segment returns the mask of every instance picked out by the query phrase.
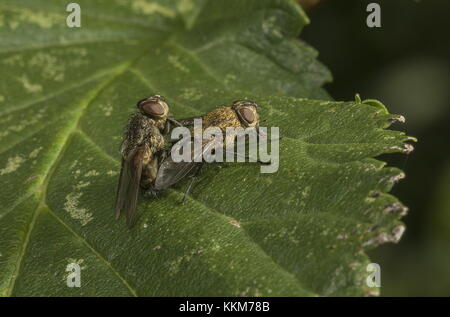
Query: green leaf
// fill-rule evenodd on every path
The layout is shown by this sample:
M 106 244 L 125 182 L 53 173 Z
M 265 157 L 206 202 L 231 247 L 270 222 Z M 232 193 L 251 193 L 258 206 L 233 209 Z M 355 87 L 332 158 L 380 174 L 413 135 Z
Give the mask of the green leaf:
M 0 65 L 4 75 L 0 79 L 0 180 L 0 295 L 85 296 L 99 295 L 118 296 L 245 295 L 249 296 L 360 295 L 375 293 L 365 285 L 367 257 L 365 250 L 381 243 L 399 240 L 404 227 L 398 220 L 405 209 L 388 191 L 404 173 L 372 158 L 383 153 L 410 151 L 405 134 L 385 129 L 399 117 L 387 113 L 378 103 L 318 101 L 329 98 L 321 86 L 330 79 L 329 73 L 316 59 L 316 52 L 296 38 L 308 19 L 294 2 L 278 0 L 160 0 L 77 1 L 81 6 L 82 27 L 67 28 L 65 6 L 59 1 L 30 0 L 26 1 L 1 1 L 0 10 Z M 261 174 L 256 164 L 209 164 L 185 205 L 179 204 L 186 181 L 163 193 L 159 199 L 142 198 L 139 204 L 140 220 L 132 230 L 113 218 L 114 197 L 118 178 L 120 154 L 118 150 L 123 129 L 138 99 L 157 93 L 168 98 L 174 118 L 200 114 L 239 98 L 252 98 L 263 107 L 261 114 L 267 126 L 280 126 L 280 168 L 276 174 Z M 66 266 L 73 262 L 81 265 L 81 288 L 68 288 Z

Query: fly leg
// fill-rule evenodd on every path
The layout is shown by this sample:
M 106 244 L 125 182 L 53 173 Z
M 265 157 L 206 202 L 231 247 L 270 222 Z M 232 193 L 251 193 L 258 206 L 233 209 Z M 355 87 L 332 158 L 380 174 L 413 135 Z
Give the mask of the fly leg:
M 174 126 L 175 127 L 183 127 L 183 126 L 180 122 L 176 120 L 171 118 L 167 118 L 167 119 L 164 126 L 163 131 L 161 131 L 163 135 L 167 135 L 170 134 Z
M 183 127 L 183 124 L 176 120 L 171 118 L 168 118 L 166 122 L 169 122 L 167 123 L 172 124 L 179 127 Z
M 184 196 L 181 203 L 184 204 L 188 197 L 188 195 L 196 178 L 197 178 L 200 173 L 203 166 L 203 162 L 198 164 L 194 173 L 191 177 L 191 180 L 186 191 L 185 192 Z

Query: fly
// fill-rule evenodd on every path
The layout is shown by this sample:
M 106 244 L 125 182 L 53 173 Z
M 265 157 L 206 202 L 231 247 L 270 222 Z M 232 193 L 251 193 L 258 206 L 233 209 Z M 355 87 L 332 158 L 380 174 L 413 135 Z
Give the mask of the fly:
M 151 192 L 155 192 L 154 183 L 157 176 L 158 168 L 165 155 L 165 148 L 166 144 L 164 136 L 169 133 L 170 127 L 170 123 L 178 124 L 176 121 L 169 118 L 169 107 L 162 96 L 156 95 L 142 100 L 137 103 L 138 112 L 133 115 L 129 120 L 121 147 L 122 160 L 116 199 L 115 215 L 118 219 L 122 212 L 126 214 L 127 223 L 130 227 L 134 224 L 137 204 L 140 187 Z
M 244 128 L 254 128 L 257 133 L 262 136 L 258 131 L 260 119 L 257 111 L 259 107 L 255 102 L 244 100 L 237 100 L 230 106 L 219 107 L 212 111 L 202 116 L 182 119 L 177 120 L 184 126 L 192 126 L 195 118 L 201 118 L 204 129 L 211 127 L 218 127 L 225 133 L 227 127 Z M 201 151 L 195 152 L 192 146 L 191 159 L 189 162 L 175 162 L 170 155 L 160 164 L 154 186 L 155 190 L 161 190 L 171 186 L 179 181 L 196 169 L 195 175 L 189 185 L 183 199 L 185 201 L 193 182 L 194 178 L 199 172 L 203 163 L 199 158 L 210 153 L 212 149 L 225 146 L 229 140 L 225 139 L 226 140 L 219 144 L 216 138 L 209 140 L 203 140 Z M 226 138 L 236 138 L 232 135 L 227 135 Z M 187 140 L 187 142 L 192 142 L 192 140 Z M 263 162 L 258 162 L 264 164 Z

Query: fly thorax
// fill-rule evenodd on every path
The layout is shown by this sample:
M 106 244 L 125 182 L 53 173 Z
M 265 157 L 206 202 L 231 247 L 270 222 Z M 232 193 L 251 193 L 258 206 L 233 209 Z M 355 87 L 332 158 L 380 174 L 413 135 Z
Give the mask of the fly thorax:
M 230 107 L 224 106 L 225 107 L 220 107 L 212 111 L 206 115 L 203 119 L 204 124 L 205 128 L 208 127 L 216 127 L 220 128 L 224 133 L 227 127 L 240 127 L 241 125 L 239 120 L 234 110 Z

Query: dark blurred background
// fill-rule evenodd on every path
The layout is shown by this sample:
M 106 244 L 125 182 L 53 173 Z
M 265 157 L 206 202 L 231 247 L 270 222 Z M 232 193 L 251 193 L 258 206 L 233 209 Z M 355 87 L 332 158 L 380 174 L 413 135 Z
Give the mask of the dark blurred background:
M 319 59 L 328 66 L 334 77 L 334 82 L 325 86 L 335 100 L 353 100 L 356 92 L 364 99 L 372 98 L 381 100 L 392 113 L 403 114 L 407 120 L 406 125 L 397 128 L 419 139 L 414 152 L 407 158 L 388 161 L 406 171 L 407 177 L 394 188 L 393 193 L 411 210 L 404 221 L 408 227 L 400 243 L 381 246 L 369 254 L 372 260 L 380 264 L 382 273 L 381 296 L 450 296 L 450 72 L 450 0 L 392 0 L 376 1 L 354 0 L 298 0 L 309 3 L 307 11 L 312 23 L 303 30 L 301 38 L 320 51 Z M 381 5 L 382 28 L 367 28 L 367 4 L 375 2 Z

